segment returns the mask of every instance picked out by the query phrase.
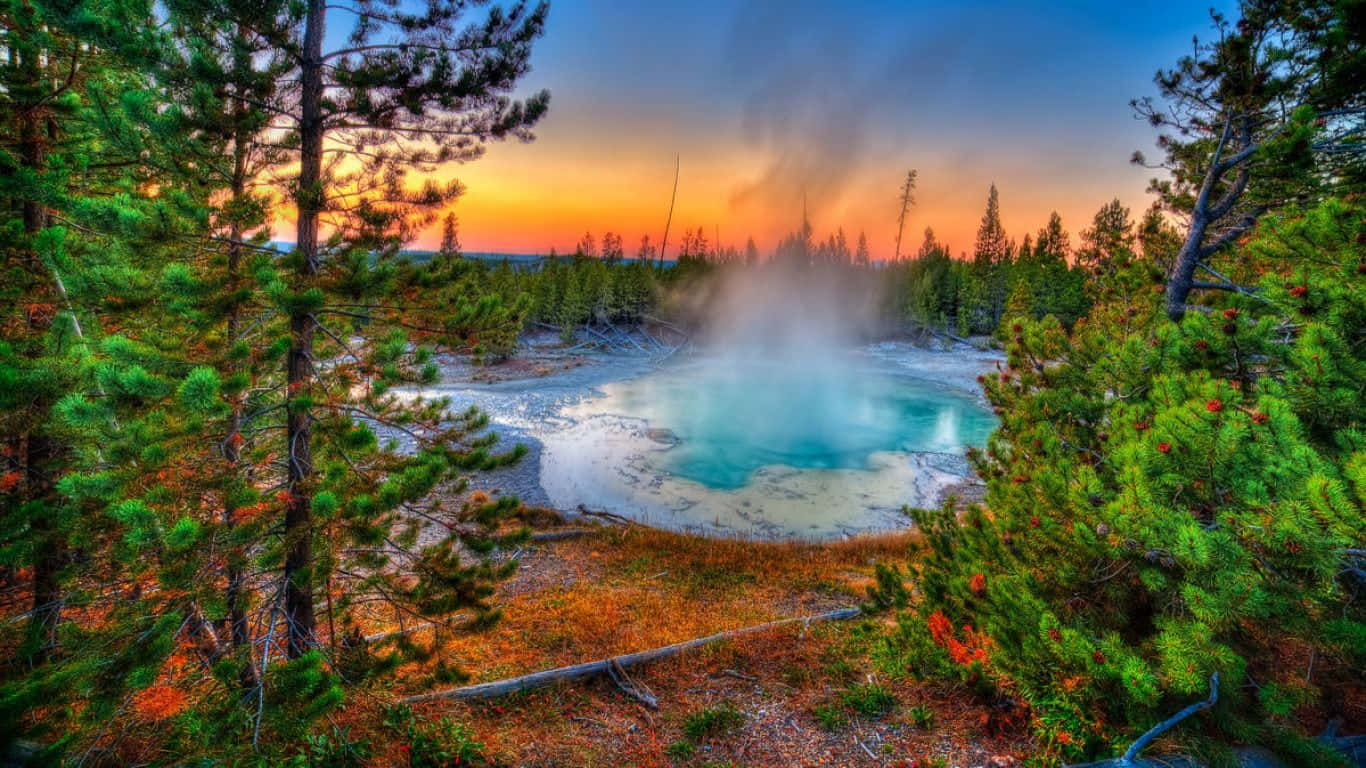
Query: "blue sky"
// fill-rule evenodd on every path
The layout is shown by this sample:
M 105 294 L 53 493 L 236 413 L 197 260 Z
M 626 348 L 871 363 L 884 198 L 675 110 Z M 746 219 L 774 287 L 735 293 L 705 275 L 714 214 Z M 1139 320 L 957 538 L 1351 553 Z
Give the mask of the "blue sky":
M 629 243 L 662 229 L 676 152 L 682 167 L 675 226 L 698 227 L 731 243 L 752 234 L 765 246 L 791 226 L 805 195 L 817 230 L 867 231 L 876 256 L 891 249 L 897 184 L 911 166 L 921 170 L 920 204 L 908 227 L 912 243 L 929 224 L 958 250 L 968 248 L 990 184 L 999 184 L 1006 226 L 1016 238 L 1038 229 L 1055 209 L 1075 234 L 1108 199 L 1118 197 L 1137 211 L 1149 203 L 1143 191 L 1152 172 L 1128 165 L 1134 149 L 1151 150 L 1155 133 L 1128 108 L 1129 98 L 1153 94 L 1152 74 L 1190 50 L 1192 36 L 1209 30 L 1209 5 L 1171 2 L 1034 4 L 1021 2 L 933 3 L 862 0 L 841 3 L 704 0 L 691 3 L 642 3 L 611 0 L 560 0 L 553 2 L 546 37 L 538 42 L 526 88 L 552 90 L 552 109 L 532 145 L 498 145 L 475 164 L 454 169 L 470 190 L 458 206 L 467 248 L 522 250 L 570 247 L 582 232 L 622 231 Z

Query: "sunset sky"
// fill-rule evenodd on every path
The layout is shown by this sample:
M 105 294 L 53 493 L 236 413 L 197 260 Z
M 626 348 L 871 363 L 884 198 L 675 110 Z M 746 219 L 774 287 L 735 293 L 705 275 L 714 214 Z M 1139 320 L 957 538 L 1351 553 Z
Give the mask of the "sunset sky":
M 665 223 L 676 152 L 682 160 L 678 199 L 669 239 L 671 254 L 686 226 L 740 247 L 751 234 L 765 251 L 799 223 L 803 193 L 818 237 L 842 225 L 851 241 L 866 230 L 875 259 L 892 256 L 899 185 L 910 167 L 919 170 L 918 202 L 908 223 L 905 249 L 915 250 L 927 224 L 957 252 L 969 249 L 992 181 L 999 187 L 1004 223 L 1013 237 L 1035 232 L 1056 209 L 1074 238 L 1103 203 L 1116 196 L 1137 212 L 1150 203 L 1144 189 L 1153 172 L 1128 164 L 1134 149 L 1152 150 L 1155 133 L 1131 114 L 1128 99 L 1153 94 L 1152 73 L 1190 50 L 1192 35 L 1209 31 L 1208 2 L 935 3 L 870 0 L 819 3 L 746 0 L 646 3 L 617 0 L 559 0 L 552 5 L 547 34 L 537 45 L 525 90 L 551 89 L 551 110 L 531 144 L 497 144 L 480 160 L 448 170 L 469 188 L 456 205 L 465 250 L 534 253 L 571 250 L 585 231 L 621 233 L 631 254 L 645 233 L 657 244 Z M 419 245 L 434 246 L 440 233 L 433 229 Z

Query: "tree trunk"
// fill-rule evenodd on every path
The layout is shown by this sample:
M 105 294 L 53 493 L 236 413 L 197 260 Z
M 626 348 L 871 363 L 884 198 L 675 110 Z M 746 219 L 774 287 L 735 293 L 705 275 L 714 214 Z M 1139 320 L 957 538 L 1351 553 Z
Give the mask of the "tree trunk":
M 57 446 L 46 435 L 26 434 L 21 437 L 25 499 L 39 502 L 40 507 L 29 524 L 34 540 L 31 629 L 35 645 L 34 661 L 43 661 L 55 645 L 62 598 L 59 577 L 65 548 L 46 511 L 40 506 L 52 491 L 52 462 L 57 454 Z M 45 166 L 47 143 L 40 106 L 20 106 L 19 151 L 21 165 L 34 173 L 41 173 Z M 22 221 L 25 234 L 31 238 L 48 225 L 48 212 L 39 200 L 29 198 L 22 201 Z M 20 64 L 35 87 L 41 81 L 42 75 L 36 51 L 28 50 L 20 54 Z M 27 255 L 39 285 L 48 280 L 39 254 L 31 251 Z
M 244 692 L 253 689 L 257 682 L 252 654 L 247 612 L 244 552 L 234 545 L 227 553 L 225 602 L 227 606 L 231 647 L 240 662 L 245 662 L 239 681 Z M 235 482 L 240 470 L 242 413 L 243 405 L 240 399 L 234 399 L 229 415 L 223 449 L 229 483 Z M 240 129 L 234 139 L 234 159 L 231 193 L 232 203 L 240 202 L 245 196 L 247 174 L 247 141 L 244 137 L 245 129 Z M 227 282 L 229 291 L 235 295 L 239 288 L 242 250 L 241 241 L 243 234 L 240 222 L 234 219 L 230 225 L 227 255 Z M 227 315 L 226 346 L 230 349 L 237 339 L 240 328 L 241 308 L 235 297 Z M 235 524 L 236 507 L 232 493 L 226 493 L 223 511 L 223 524 L 230 533 Z M 230 373 L 241 367 L 230 359 L 228 364 Z M 238 107 L 239 126 L 245 110 Z
M 613 667 L 621 669 L 674 656 L 689 650 L 710 644 L 798 623 L 808 625 L 812 622 L 846 620 L 861 614 L 860 608 L 843 608 L 807 616 L 784 619 L 722 632 L 673 644 L 659 648 L 616 656 L 605 659 L 542 671 L 497 681 L 409 696 L 400 700 L 403 705 L 443 699 L 487 699 L 533 689 L 555 683 L 610 673 Z
M 1184 243 L 1178 254 L 1167 284 L 1167 315 L 1174 321 L 1180 321 L 1185 312 L 1188 298 L 1193 286 L 1195 271 L 1199 263 L 1202 244 L 1209 223 L 1203 210 L 1197 209 L 1193 214 L 1190 228 Z
M 316 323 L 311 312 L 296 310 L 290 321 L 292 342 L 287 361 L 287 385 L 290 402 L 287 413 L 288 498 L 285 517 L 286 556 L 284 569 L 285 585 L 285 616 L 288 626 L 287 655 L 297 659 L 312 645 L 315 631 L 313 555 L 310 508 L 312 491 L 311 420 L 309 409 L 295 404 L 313 374 L 312 359 Z M 325 0 L 308 0 L 301 72 L 300 170 L 297 196 L 298 213 L 296 247 L 300 256 L 295 290 L 307 290 L 319 272 L 318 225 L 323 200 L 322 179 L 323 122 L 322 113 L 323 82 L 322 39 L 324 31 Z
M 30 524 L 34 542 L 32 586 L 32 611 L 30 615 L 30 637 L 35 646 L 30 660 L 36 663 L 45 660 L 56 644 L 56 631 L 59 623 L 63 597 L 60 584 L 59 575 L 65 556 L 65 548 L 58 532 L 54 530 L 45 510 L 39 511 Z M 23 466 L 25 489 L 24 496 L 41 504 L 45 498 L 51 495 L 52 485 L 49 479 L 50 465 L 55 456 L 56 447 L 50 439 L 39 435 L 22 436 L 21 462 Z

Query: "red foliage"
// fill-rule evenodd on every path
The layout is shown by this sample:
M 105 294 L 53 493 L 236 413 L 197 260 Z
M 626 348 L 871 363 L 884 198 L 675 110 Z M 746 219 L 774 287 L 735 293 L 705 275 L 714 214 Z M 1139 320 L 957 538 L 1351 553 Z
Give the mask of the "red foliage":
M 1208 401 L 1205 406 L 1206 410 L 1211 413 L 1218 413 L 1222 411 L 1224 407 L 1224 405 L 1222 401 L 1216 398 Z
M 962 629 L 964 638 L 961 642 L 957 637 L 949 620 L 941 611 L 936 611 L 927 621 L 932 640 L 938 645 L 946 650 L 951 660 L 962 667 L 977 663 L 985 664 L 988 660 L 987 649 L 990 643 L 989 638 L 974 631 L 970 625 L 965 625 Z
M 1164 441 L 1158 443 L 1157 450 L 1161 453 L 1166 454 L 1170 453 L 1172 447 L 1170 443 Z
M 49 303 L 30 303 L 25 306 L 25 313 L 27 320 L 31 327 L 40 328 L 45 328 L 50 325 L 52 320 L 56 313 L 56 305 Z
M 974 574 L 971 578 L 969 586 L 973 594 L 979 598 L 985 596 L 986 592 L 986 580 L 985 575 L 979 572 Z
M 936 611 L 927 619 L 927 625 L 933 641 L 938 645 L 943 646 L 948 638 L 953 637 L 953 630 L 952 625 L 942 611 Z
M 10 471 L 0 477 L 0 492 L 8 493 L 14 490 L 20 483 L 23 476 L 21 472 L 17 471 Z
M 184 711 L 187 705 L 187 697 L 183 691 L 173 686 L 162 684 L 156 684 L 140 691 L 134 695 L 132 702 L 133 709 L 142 718 L 153 721 L 167 719 Z

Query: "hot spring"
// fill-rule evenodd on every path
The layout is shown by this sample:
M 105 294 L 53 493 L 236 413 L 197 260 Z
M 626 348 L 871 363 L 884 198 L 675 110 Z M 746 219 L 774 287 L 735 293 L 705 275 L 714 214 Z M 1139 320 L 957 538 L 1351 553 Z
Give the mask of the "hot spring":
M 704 356 L 597 386 L 595 393 L 561 409 L 553 423 L 541 431 L 540 482 L 555 507 L 600 509 L 662 527 L 732 535 L 821 538 L 857 531 L 905 527 L 903 507 L 939 504 L 946 489 L 971 477 L 962 455 L 968 446 L 983 445 L 996 420 L 963 381 L 985 366 L 985 356 L 949 361 L 955 375 L 933 380 L 934 367 L 908 372 L 901 357 L 948 355 L 882 347 L 796 360 L 755 355 Z
M 665 360 L 644 351 L 568 353 L 553 333 L 548 340 L 528 335 L 520 355 L 522 377 L 474 383 L 474 372 L 448 370 L 447 383 L 418 394 L 448 397 L 455 408 L 475 406 L 488 413 L 504 444 L 524 443 L 532 450 L 516 467 L 474 477 L 481 487 L 568 512 L 582 508 L 613 513 L 648 525 L 718 535 L 775 538 L 830 538 L 864 531 L 906 528 L 905 507 L 939 506 L 947 495 L 977 482 L 964 456 L 965 448 L 983 445 L 995 424 L 975 379 L 1001 362 L 1001 355 L 960 344 L 951 350 L 933 350 L 895 340 L 869 344 L 866 339 L 887 338 L 883 300 L 867 272 L 771 265 L 721 271 L 711 280 L 677 291 L 671 309 L 690 328 L 687 348 Z
M 967 397 L 906 377 L 868 368 L 851 375 L 834 370 L 853 364 L 850 359 L 815 368 L 782 360 L 730 360 L 682 365 L 608 387 L 606 398 L 592 407 L 639 420 L 651 427 L 656 438 L 673 445 L 662 453 L 660 464 L 676 475 L 714 489 L 733 490 L 745 485 L 754 471 L 770 465 L 800 469 L 870 469 L 870 456 L 881 451 L 960 453 L 969 445 L 980 445 L 995 424 L 990 415 Z

